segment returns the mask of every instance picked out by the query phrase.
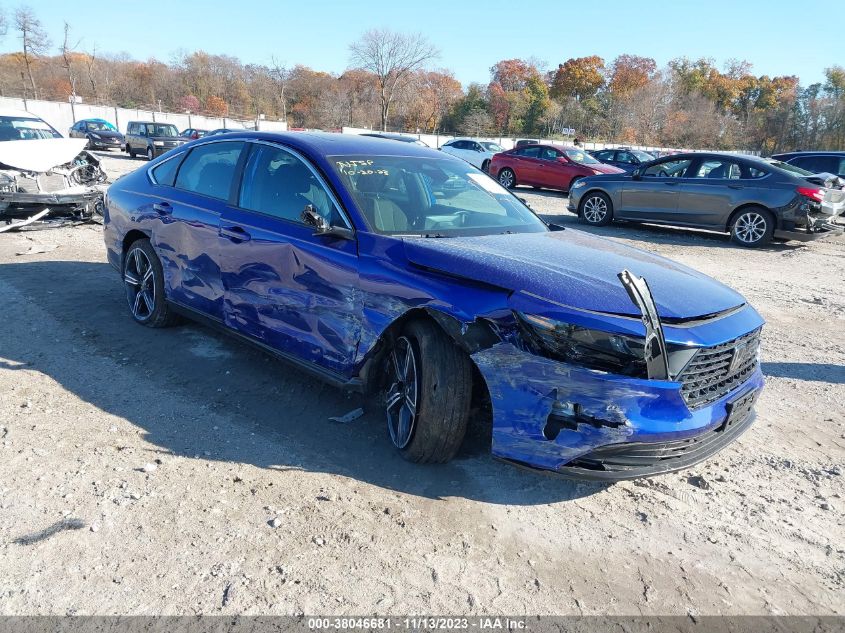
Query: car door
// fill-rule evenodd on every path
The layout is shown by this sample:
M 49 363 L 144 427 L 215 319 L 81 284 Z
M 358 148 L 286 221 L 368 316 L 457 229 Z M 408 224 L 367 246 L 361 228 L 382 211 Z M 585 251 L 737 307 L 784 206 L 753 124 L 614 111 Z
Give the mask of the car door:
M 154 232 L 155 245 L 161 259 L 168 296 L 172 301 L 217 321 L 223 321 L 223 301 L 224 297 L 220 266 L 219 229 L 221 216 L 228 209 L 237 181 L 235 177 L 245 143 L 241 141 L 209 142 L 195 147 L 183 159 L 181 154 L 151 169 L 152 178 L 160 184 L 155 198 L 151 200 L 152 211 L 161 216 L 161 223 Z M 168 186 L 170 174 L 163 169 L 175 160 L 179 160 L 178 169 L 172 175 L 172 185 Z
M 620 210 L 614 212 L 616 217 L 635 220 L 662 220 L 676 211 L 678 202 L 679 184 L 693 160 L 668 158 L 645 165 L 637 174 L 626 179 L 622 187 Z
M 678 205 L 675 211 L 666 217 L 674 223 L 695 226 L 724 229 L 732 211 L 742 204 L 747 195 L 746 188 L 754 183 L 742 178 L 742 168 L 739 162 L 726 157 L 702 157 L 694 162 L 691 168 L 679 183 Z
M 315 234 L 314 228 L 304 223 L 300 216 L 308 204 L 332 224 L 351 228 L 351 224 L 323 180 L 304 157 L 287 148 L 267 143 L 253 143 L 244 167 L 236 204 L 223 212 L 219 234 L 220 260 L 225 297 L 224 320 L 226 324 L 289 357 L 317 365 L 336 374 L 351 376 L 362 321 L 362 303 L 358 287 L 357 244 L 355 240 Z
M 518 184 L 522 184 L 536 186 L 541 186 L 539 182 L 540 177 L 538 164 L 541 162 L 539 158 L 541 148 L 538 146 L 524 146 L 515 151 L 516 156 L 515 173 Z
M 551 147 L 542 147 L 540 150 L 537 163 L 537 178 L 539 186 L 565 190 L 574 175 L 574 169 L 571 163 L 565 158 L 563 153 L 556 149 Z M 559 162 L 561 157 L 568 162 Z

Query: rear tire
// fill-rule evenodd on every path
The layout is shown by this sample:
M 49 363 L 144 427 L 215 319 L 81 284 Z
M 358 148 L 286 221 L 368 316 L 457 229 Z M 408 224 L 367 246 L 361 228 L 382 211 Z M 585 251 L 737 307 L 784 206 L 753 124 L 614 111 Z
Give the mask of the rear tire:
M 162 266 L 149 240 L 144 238 L 137 240 L 130 245 L 125 254 L 123 264 L 123 277 L 127 300 L 132 318 L 139 324 L 154 328 L 167 327 L 178 322 L 179 318 L 166 301 Z
M 515 187 L 517 183 L 515 173 L 511 169 L 506 167 L 499 171 L 498 178 L 499 183 L 504 187 L 508 189 L 511 189 Z
M 767 245 L 772 241 L 775 225 L 774 219 L 770 212 L 760 207 L 749 207 L 741 211 L 733 218 L 730 230 L 732 241 L 744 247 L 752 248 Z
M 404 458 L 415 463 L 446 463 L 457 453 L 465 436 L 472 395 L 472 372 L 470 359 L 438 326 L 428 321 L 420 320 L 409 323 L 395 340 L 385 362 L 388 384 L 385 400 L 389 434 L 392 442 Z
M 613 208 L 612 203 L 607 195 L 601 192 L 591 192 L 582 199 L 579 206 L 579 216 L 582 222 L 594 226 L 606 226 L 613 220 Z
M 126 146 L 126 151 L 128 154 L 130 158 L 135 158 L 135 154 L 130 145 L 128 143 Z

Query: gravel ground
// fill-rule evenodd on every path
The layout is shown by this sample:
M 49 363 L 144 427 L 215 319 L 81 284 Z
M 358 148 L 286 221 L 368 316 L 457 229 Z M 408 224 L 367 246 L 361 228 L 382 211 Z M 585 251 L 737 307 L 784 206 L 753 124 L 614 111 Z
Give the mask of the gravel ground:
M 441 613 L 646 614 L 845 614 L 845 342 L 845 239 L 802 245 L 792 243 L 750 252 L 731 246 L 726 236 L 646 226 L 613 225 L 593 232 L 680 260 L 740 290 L 766 318 L 763 368 L 769 383 L 758 404 L 758 421 L 746 435 L 713 459 L 686 472 L 613 485 L 576 483 L 523 470 L 492 460 L 483 441 L 472 438 L 456 461 L 436 468 L 407 464 L 390 449 L 381 413 L 370 406 L 364 416 L 345 426 L 327 420 L 362 404 L 222 335 L 191 325 L 156 332 L 134 325 L 127 314 L 119 277 L 106 263 L 100 227 L 90 225 L 0 236 L 0 289 L 6 321 L 0 341 L 0 614 L 28 614 Z M 577 224 L 559 193 L 524 191 L 535 210 L 568 226 Z M 143 164 L 112 153 L 103 164 L 114 176 Z M 33 246 L 57 247 L 47 253 L 18 255 Z

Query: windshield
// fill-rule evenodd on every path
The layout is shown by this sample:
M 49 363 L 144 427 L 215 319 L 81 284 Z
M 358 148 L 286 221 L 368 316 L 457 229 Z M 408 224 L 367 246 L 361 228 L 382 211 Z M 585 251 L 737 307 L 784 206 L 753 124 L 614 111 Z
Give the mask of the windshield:
M 62 138 L 60 134 L 45 122 L 37 118 L 14 117 L 6 116 L 0 116 L 0 141 L 45 139 Z
M 565 150 L 566 155 L 571 161 L 583 164 L 600 164 L 600 162 L 582 150 L 571 149 L 569 150 Z
M 116 131 L 114 127 L 110 123 L 98 121 L 88 121 L 87 126 L 89 130 L 100 131 Z
M 496 153 L 505 151 L 503 147 L 502 147 L 496 143 L 492 142 L 481 142 L 481 145 L 488 151 Z
M 484 235 L 506 233 L 543 232 L 549 229 L 517 198 L 491 178 L 467 163 L 446 159 L 422 159 L 418 157 L 386 156 L 335 156 L 330 158 L 331 164 L 363 213 L 371 229 L 378 233 L 392 235 L 420 235 L 428 237 L 446 237 L 462 235 Z
M 171 124 L 147 124 L 146 126 L 147 136 L 156 137 L 176 137 L 179 135 L 176 126 Z

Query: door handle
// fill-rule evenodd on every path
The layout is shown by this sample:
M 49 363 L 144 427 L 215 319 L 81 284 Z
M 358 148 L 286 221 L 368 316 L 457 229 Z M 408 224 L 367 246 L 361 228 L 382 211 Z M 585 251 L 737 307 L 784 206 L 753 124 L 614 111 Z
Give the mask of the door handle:
M 153 204 L 153 210 L 158 213 L 164 215 L 168 215 L 172 213 L 172 207 L 169 203 L 165 202 L 158 202 Z
M 669 181 L 665 181 L 665 184 L 668 186 L 677 186 L 678 183 L 676 182 Z
M 729 184 L 728 187 L 734 189 L 743 189 L 744 187 L 744 185 L 734 184 Z
M 222 226 L 219 231 L 219 235 L 228 239 L 234 242 L 245 242 L 251 240 L 251 235 L 243 228 L 239 226 L 233 225 L 231 226 Z

